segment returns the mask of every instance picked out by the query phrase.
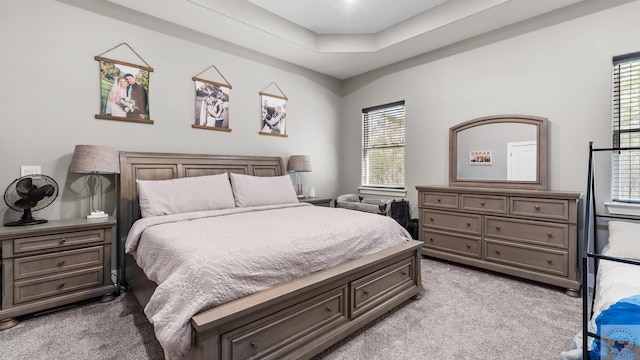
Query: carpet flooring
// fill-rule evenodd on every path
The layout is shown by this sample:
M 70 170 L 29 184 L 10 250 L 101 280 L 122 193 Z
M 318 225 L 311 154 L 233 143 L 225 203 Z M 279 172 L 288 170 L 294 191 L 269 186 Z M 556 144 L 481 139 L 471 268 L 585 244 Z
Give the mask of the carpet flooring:
M 358 360 L 503 359 L 558 359 L 560 351 L 567 350 L 571 339 L 581 327 L 581 299 L 568 297 L 562 290 L 435 260 L 422 259 L 422 274 L 425 290 L 420 300 L 411 300 L 315 357 L 314 360 Z M 0 332 L 0 359 L 22 360 L 75 359 L 163 359 L 163 353 L 141 308 L 131 293 L 126 293 L 109 303 L 88 302 L 56 312 L 25 318 L 14 328 Z

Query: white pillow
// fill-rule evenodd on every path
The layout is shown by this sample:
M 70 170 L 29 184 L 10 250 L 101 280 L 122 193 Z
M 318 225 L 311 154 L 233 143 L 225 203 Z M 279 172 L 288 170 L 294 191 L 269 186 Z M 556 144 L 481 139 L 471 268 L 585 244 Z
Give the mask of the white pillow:
M 635 223 L 620 221 L 609 221 L 609 248 L 608 255 L 619 257 L 634 259 L 640 259 L 640 223 Z
M 157 216 L 199 211 L 234 208 L 235 204 L 227 172 L 223 174 L 162 180 L 136 180 L 138 190 L 140 211 L 143 217 Z
M 275 205 L 293 203 L 297 203 L 298 199 L 289 175 L 267 177 L 263 177 L 240 174 L 230 173 L 231 183 L 236 206 L 239 207 L 247 207 L 267 205 Z

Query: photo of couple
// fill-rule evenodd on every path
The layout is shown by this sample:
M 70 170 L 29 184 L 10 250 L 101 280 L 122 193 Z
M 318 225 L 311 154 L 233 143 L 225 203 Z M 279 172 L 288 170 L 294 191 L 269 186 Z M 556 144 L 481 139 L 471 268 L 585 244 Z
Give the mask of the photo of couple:
M 112 117 L 134 119 L 149 119 L 148 99 L 149 71 L 125 65 L 104 61 L 100 61 L 101 97 L 101 109 L 100 114 Z
M 262 94 L 262 127 L 260 133 L 282 135 L 286 134 L 286 99 L 274 95 Z
M 229 128 L 229 88 L 223 85 L 203 81 L 195 80 L 196 88 L 195 121 L 195 125 L 227 129 Z

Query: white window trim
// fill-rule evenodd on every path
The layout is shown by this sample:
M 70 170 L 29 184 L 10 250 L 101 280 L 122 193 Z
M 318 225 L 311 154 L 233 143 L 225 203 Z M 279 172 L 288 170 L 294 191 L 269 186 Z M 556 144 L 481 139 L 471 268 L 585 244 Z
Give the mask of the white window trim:
M 369 187 L 359 186 L 358 189 L 359 194 L 374 195 L 380 196 L 401 197 L 405 197 L 407 193 L 406 189 L 389 189 L 373 187 Z
M 625 215 L 640 216 L 640 204 L 636 203 L 632 203 L 613 201 L 611 202 L 605 202 L 604 204 L 610 214 L 619 215 Z

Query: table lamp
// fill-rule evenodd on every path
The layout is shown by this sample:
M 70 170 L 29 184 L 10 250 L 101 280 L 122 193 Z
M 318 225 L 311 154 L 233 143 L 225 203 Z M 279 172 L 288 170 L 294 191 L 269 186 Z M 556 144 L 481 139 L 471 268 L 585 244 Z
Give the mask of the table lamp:
M 120 173 L 119 164 L 118 151 L 112 148 L 94 145 L 76 145 L 69 170 L 74 173 L 91 174 L 87 179 L 87 184 L 89 189 L 90 203 L 90 214 L 86 217 L 89 219 L 103 218 L 109 215 L 104 212 L 103 193 L 103 185 L 102 178 L 96 175 L 109 174 L 115 174 Z M 98 185 L 99 191 L 95 192 Z
M 302 189 L 302 173 L 311 171 L 310 157 L 305 155 L 290 155 L 288 162 L 288 170 L 290 173 L 294 173 L 296 180 L 296 193 L 299 198 L 304 197 Z

